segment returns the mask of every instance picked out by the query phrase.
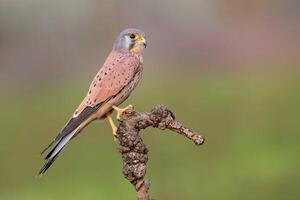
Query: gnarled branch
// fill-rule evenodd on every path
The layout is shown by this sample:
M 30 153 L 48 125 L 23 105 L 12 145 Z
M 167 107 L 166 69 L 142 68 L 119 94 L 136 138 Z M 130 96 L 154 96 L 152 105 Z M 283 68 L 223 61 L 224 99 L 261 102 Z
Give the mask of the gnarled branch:
M 119 151 L 122 155 L 123 163 L 123 173 L 126 179 L 130 181 L 134 186 L 136 190 L 138 200 L 150 200 L 150 197 L 148 193 L 148 190 L 150 186 L 150 182 L 143 179 L 146 173 L 148 157 L 148 151 L 139 134 L 140 130 L 146 128 L 150 126 L 163 130 L 168 129 L 178 133 L 193 141 L 197 145 L 202 145 L 204 142 L 204 138 L 200 135 L 185 127 L 179 122 L 175 120 L 175 117 L 171 111 L 165 106 L 159 105 L 154 108 L 150 113 L 142 113 L 135 111 L 131 109 L 126 110 L 122 115 L 122 120 L 119 126 L 117 131 L 119 143 Z

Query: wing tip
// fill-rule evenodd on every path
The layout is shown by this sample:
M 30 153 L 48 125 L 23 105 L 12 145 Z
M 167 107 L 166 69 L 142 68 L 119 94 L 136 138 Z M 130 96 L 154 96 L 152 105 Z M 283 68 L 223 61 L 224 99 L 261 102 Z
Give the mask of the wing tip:
M 42 155 L 53 145 L 56 141 L 56 139 L 54 140 L 45 148 L 44 148 L 40 154 Z
M 37 175 L 37 177 L 41 177 L 50 167 L 56 159 L 59 154 L 60 153 L 62 149 L 58 151 L 53 157 L 50 157 L 51 156 L 52 152 L 51 152 L 46 156 L 48 156 L 51 158 L 46 159 L 48 158 L 45 159 L 47 160 L 43 166 L 40 170 Z

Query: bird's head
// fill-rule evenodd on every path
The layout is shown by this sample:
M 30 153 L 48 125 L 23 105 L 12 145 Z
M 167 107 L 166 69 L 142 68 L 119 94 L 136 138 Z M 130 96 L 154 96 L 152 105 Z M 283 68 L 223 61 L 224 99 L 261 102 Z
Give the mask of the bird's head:
M 147 45 L 144 32 L 138 29 L 130 28 L 131 29 L 126 29 L 122 31 L 116 40 L 114 44 L 113 50 L 116 51 L 130 52 L 140 54 L 143 52 L 144 48 L 146 48 Z

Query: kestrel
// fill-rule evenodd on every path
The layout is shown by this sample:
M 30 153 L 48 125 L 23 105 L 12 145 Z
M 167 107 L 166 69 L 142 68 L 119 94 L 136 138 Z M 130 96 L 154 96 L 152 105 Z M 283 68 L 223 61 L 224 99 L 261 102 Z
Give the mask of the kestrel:
M 137 85 L 142 76 L 143 66 L 143 59 L 142 57 L 143 51 L 146 47 L 146 41 L 144 32 L 137 29 L 126 29 L 120 33 L 114 44 L 111 52 L 108 56 L 104 64 L 93 80 L 89 88 L 87 95 L 75 111 L 72 117 L 61 131 L 42 153 L 42 154 L 51 147 L 54 146 L 45 158 L 46 162 L 39 172 L 40 175 L 46 172 L 69 141 L 73 138 L 86 126 L 91 122 L 95 120 L 99 120 L 107 118 L 112 128 L 113 134 L 115 137 L 117 129 L 111 117 L 112 110 L 117 110 L 117 119 L 128 108 L 132 106 L 130 105 L 123 109 L 116 107 L 128 98 L 130 94 Z

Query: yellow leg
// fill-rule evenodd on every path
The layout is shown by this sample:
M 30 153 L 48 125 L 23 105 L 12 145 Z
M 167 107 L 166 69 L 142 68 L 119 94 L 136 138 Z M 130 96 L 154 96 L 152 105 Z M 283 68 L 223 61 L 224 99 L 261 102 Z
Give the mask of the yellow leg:
M 115 106 L 112 106 L 113 109 L 117 111 L 117 116 L 116 117 L 119 121 L 121 118 L 121 116 L 124 111 L 128 109 L 133 108 L 133 106 L 131 105 L 129 105 L 124 108 L 119 108 Z
M 116 140 L 117 130 L 117 128 L 114 123 L 111 116 L 111 113 L 110 113 L 106 115 L 109 122 L 112 128 L 112 133 L 114 137 L 114 140 Z

